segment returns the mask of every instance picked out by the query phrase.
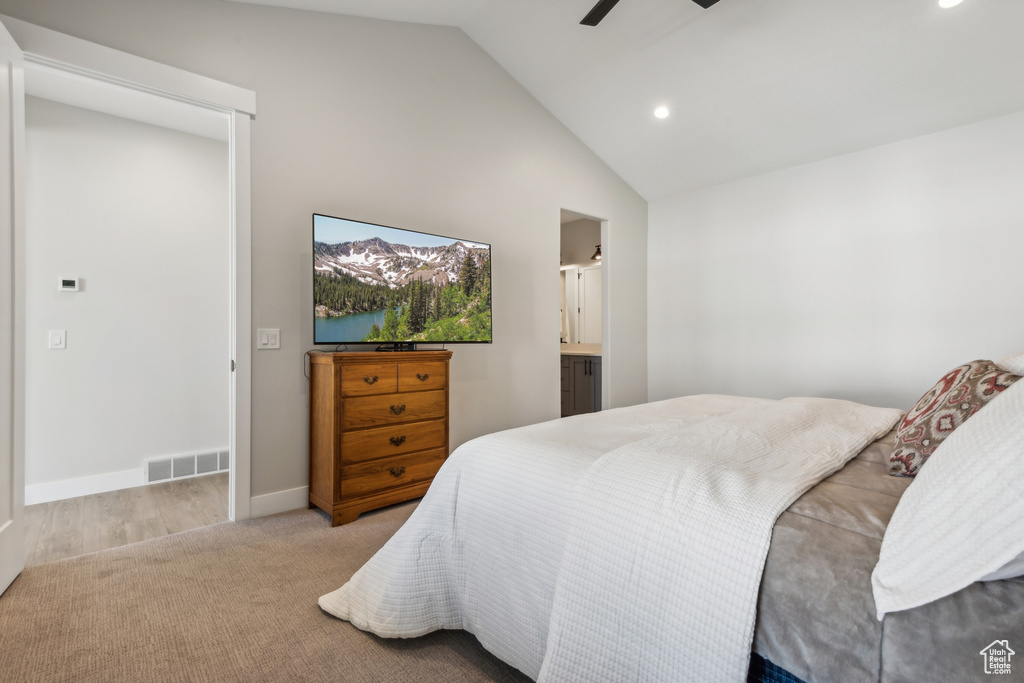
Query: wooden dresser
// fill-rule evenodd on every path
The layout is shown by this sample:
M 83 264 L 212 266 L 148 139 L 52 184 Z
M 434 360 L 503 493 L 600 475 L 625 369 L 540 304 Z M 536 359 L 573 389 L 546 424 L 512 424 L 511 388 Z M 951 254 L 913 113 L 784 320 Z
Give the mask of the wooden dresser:
M 310 356 L 309 508 L 318 507 L 331 515 L 333 526 L 354 521 L 360 513 L 423 496 L 448 453 L 449 433 L 449 364 L 452 351 L 417 351 L 384 353 L 362 352 L 335 353 L 311 351 Z

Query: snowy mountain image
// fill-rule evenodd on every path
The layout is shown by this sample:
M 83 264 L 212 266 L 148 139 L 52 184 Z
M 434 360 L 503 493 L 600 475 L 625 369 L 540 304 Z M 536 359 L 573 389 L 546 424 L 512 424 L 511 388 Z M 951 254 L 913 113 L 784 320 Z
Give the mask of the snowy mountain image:
M 490 250 L 488 245 L 318 216 L 330 227 L 341 226 L 336 232 L 315 226 L 313 249 L 314 287 L 314 339 L 316 343 L 491 341 Z M 343 240 L 341 236 L 350 234 L 358 238 Z
M 490 251 L 485 247 L 457 240 L 451 245 L 435 247 L 412 247 L 400 244 L 391 244 L 376 236 L 364 240 L 331 245 L 321 242 L 314 243 L 314 269 L 318 274 L 329 275 L 347 274 L 363 283 L 385 285 L 393 288 L 407 284 L 413 279 L 432 282 L 442 287 L 456 280 L 467 255 L 472 254 L 479 267 Z

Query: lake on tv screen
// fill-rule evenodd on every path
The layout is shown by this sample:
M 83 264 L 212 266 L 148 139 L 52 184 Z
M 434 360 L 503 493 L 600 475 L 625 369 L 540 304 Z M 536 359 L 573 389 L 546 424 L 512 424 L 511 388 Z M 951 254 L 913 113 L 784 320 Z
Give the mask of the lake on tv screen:
M 382 328 L 384 324 L 385 310 L 331 317 L 315 317 L 315 339 L 317 343 L 356 343 L 362 341 L 371 331 L 374 324 Z

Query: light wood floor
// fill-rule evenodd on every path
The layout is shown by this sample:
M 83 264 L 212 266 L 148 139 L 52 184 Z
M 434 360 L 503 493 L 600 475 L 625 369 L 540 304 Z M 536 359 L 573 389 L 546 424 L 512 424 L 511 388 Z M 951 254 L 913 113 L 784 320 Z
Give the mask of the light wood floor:
M 25 554 L 27 567 L 180 532 L 228 520 L 228 472 L 217 474 L 26 506 L 25 511 Z

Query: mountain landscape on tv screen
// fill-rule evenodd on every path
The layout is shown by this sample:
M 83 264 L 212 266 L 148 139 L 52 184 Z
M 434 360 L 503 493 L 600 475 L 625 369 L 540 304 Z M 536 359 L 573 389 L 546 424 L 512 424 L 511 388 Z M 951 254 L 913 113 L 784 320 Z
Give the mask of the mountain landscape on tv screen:
M 331 244 L 314 241 L 314 295 L 316 338 L 318 342 L 421 342 L 491 341 L 491 297 L 490 252 L 488 247 L 460 241 L 445 246 L 411 247 L 374 237 L 364 240 Z

